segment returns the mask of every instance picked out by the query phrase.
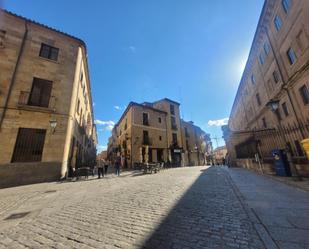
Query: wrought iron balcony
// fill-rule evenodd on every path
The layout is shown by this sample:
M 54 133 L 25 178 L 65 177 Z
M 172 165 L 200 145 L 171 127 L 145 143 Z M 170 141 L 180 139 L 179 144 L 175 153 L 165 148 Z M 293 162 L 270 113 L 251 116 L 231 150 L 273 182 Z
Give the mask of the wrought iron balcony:
M 21 91 L 19 97 L 18 101 L 18 105 L 20 108 L 24 108 L 37 109 L 35 108 L 44 109 L 50 111 L 55 111 L 56 97 L 54 96 L 37 96 L 37 101 L 30 101 L 30 98 L 31 92 L 27 91 Z M 42 99 L 42 97 L 49 98 L 48 101 L 41 101 Z

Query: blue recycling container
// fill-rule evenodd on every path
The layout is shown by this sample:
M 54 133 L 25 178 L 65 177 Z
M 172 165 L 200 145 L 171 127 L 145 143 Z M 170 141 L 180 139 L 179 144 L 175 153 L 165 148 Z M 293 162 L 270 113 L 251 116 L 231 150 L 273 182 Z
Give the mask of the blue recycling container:
M 291 176 L 291 173 L 289 163 L 287 159 L 287 156 L 285 151 L 281 149 L 275 149 L 271 151 L 274 159 L 274 166 L 276 174 L 276 175 L 281 176 Z

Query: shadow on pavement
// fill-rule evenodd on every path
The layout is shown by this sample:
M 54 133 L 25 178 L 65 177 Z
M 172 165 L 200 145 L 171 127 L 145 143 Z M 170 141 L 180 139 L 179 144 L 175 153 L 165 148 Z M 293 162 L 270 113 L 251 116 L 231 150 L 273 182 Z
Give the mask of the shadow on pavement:
M 176 204 L 151 235 L 144 243 L 141 248 L 192 248 L 196 249 L 205 248 L 264 248 L 241 205 L 230 186 L 225 172 L 216 165 L 205 170 L 201 170 L 201 174 Z M 234 242 L 236 237 L 239 242 Z

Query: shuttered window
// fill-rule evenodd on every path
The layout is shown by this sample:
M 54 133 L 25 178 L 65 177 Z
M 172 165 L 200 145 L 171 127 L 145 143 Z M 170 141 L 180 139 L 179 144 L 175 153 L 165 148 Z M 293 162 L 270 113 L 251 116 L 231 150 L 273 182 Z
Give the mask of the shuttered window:
M 49 105 L 50 96 L 52 87 L 52 82 L 47 80 L 36 78 L 34 78 L 32 88 L 28 102 L 28 105 L 44 107 L 48 107 Z
M 42 129 L 19 128 L 12 159 L 12 162 L 30 162 L 41 161 L 44 144 L 46 132 L 46 130 Z

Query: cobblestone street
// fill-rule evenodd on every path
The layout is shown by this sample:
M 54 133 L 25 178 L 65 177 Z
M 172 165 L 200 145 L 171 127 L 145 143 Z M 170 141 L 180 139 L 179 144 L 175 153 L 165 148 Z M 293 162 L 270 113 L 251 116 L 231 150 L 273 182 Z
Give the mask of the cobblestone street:
M 0 190 L 1 223 L 0 228 L 0 248 L 176 248 L 266 248 L 264 242 L 271 239 L 270 245 L 279 245 L 268 236 L 255 219 L 251 217 L 250 209 L 237 186 L 239 178 L 245 173 L 220 167 L 192 167 L 166 170 L 157 174 L 145 175 L 127 173 L 118 178 L 111 175 L 104 179 L 90 179 L 86 181 L 59 183 L 48 183 L 24 186 Z M 265 177 L 265 181 L 273 181 Z M 288 186 L 291 192 L 295 190 Z

